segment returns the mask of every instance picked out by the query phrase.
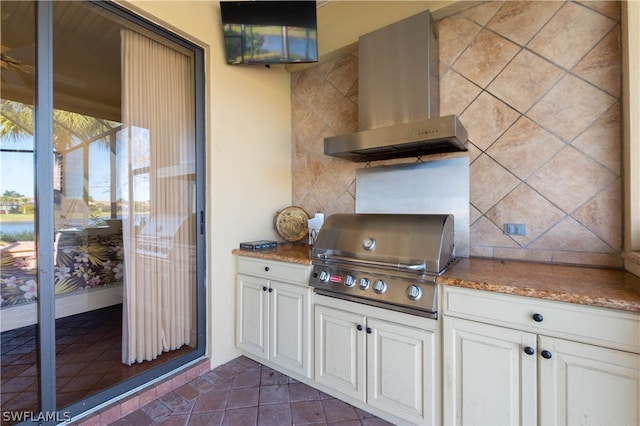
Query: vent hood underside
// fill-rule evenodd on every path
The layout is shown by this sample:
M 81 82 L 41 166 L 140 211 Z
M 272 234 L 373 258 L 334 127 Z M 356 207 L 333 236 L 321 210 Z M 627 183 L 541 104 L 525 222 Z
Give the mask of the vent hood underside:
M 356 162 L 373 161 L 426 155 L 451 152 L 466 151 L 467 133 L 455 114 L 415 123 L 408 123 L 332 137 L 325 139 L 325 154 Z
M 358 132 L 325 138 L 324 143 L 324 153 L 351 161 L 360 162 L 409 157 L 467 150 L 467 133 L 456 115 L 439 117 L 439 57 L 437 35 L 431 14 L 428 10 L 359 37 L 358 66 Z

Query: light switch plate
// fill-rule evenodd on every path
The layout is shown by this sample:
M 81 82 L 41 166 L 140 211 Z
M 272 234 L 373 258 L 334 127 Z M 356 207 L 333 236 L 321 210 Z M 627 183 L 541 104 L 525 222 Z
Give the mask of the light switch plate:
M 503 227 L 504 234 L 509 235 L 525 236 L 526 234 L 526 224 L 509 223 L 505 223 Z

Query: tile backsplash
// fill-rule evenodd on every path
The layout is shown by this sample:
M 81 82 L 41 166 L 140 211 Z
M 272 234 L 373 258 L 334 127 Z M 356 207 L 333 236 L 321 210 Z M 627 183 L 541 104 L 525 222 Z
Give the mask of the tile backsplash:
M 440 64 L 440 115 L 458 114 L 469 135 L 470 183 L 470 252 L 471 256 L 618 267 L 622 265 L 622 235 L 620 3 L 613 1 L 559 2 L 498 2 L 482 3 L 438 21 Z M 293 203 L 312 214 L 318 211 L 328 214 L 355 211 L 355 172 L 357 168 L 420 161 L 419 157 L 360 164 L 324 155 L 324 137 L 357 131 L 357 50 L 292 74 L 292 145 Z M 502 231 L 504 223 L 524 223 L 528 233 L 524 236 L 507 236 Z

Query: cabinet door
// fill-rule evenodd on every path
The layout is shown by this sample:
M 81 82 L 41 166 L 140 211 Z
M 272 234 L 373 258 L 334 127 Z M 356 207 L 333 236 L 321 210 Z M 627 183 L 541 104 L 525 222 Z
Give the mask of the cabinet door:
M 536 356 L 525 353 L 524 348 L 536 349 L 536 335 L 519 331 L 451 317 L 443 316 L 444 390 L 444 407 L 443 420 L 444 424 L 468 424 L 499 425 L 536 424 Z
M 308 320 L 309 310 L 308 306 L 309 300 L 309 288 L 273 281 L 271 286 L 272 291 L 271 295 L 270 346 L 270 360 L 274 363 L 308 377 L 309 373 L 308 359 L 309 355 L 309 343 Z
M 315 350 L 316 354 L 315 367 L 315 380 L 341 392 L 345 394 L 364 401 L 366 385 L 365 372 L 365 320 L 364 316 L 319 305 L 315 305 Z
M 640 425 L 640 355 L 549 337 L 539 336 L 539 350 L 548 351 L 547 358 L 540 357 L 540 423 L 545 424 L 565 425 L 570 424 L 615 425 Z
M 269 293 L 266 290 L 269 284 L 268 280 L 246 275 L 238 275 L 237 296 L 238 300 L 237 319 L 236 324 L 237 328 L 236 333 L 237 345 L 242 349 L 255 355 L 266 359 L 268 355 L 268 320 L 269 310 L 268 297 Z
M 435 337 L 432 331 L 418 329 L 376 319 L 367 318 L 367 368 L 368 372 L 367 393 L 367 402 L 412 423 L 423 424 L 436 424 L 439 391 L 435 391 Z

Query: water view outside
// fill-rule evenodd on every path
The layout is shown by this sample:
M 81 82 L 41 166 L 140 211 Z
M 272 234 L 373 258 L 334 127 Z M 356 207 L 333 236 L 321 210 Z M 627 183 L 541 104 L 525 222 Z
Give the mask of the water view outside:
M 0 222 L 0 233 L 7 234 L 13 234 L 22 233 L 20 234 L 29 233 L 33 233 L 35 230 L 35 224 L 32 220 L 31 222 Z

